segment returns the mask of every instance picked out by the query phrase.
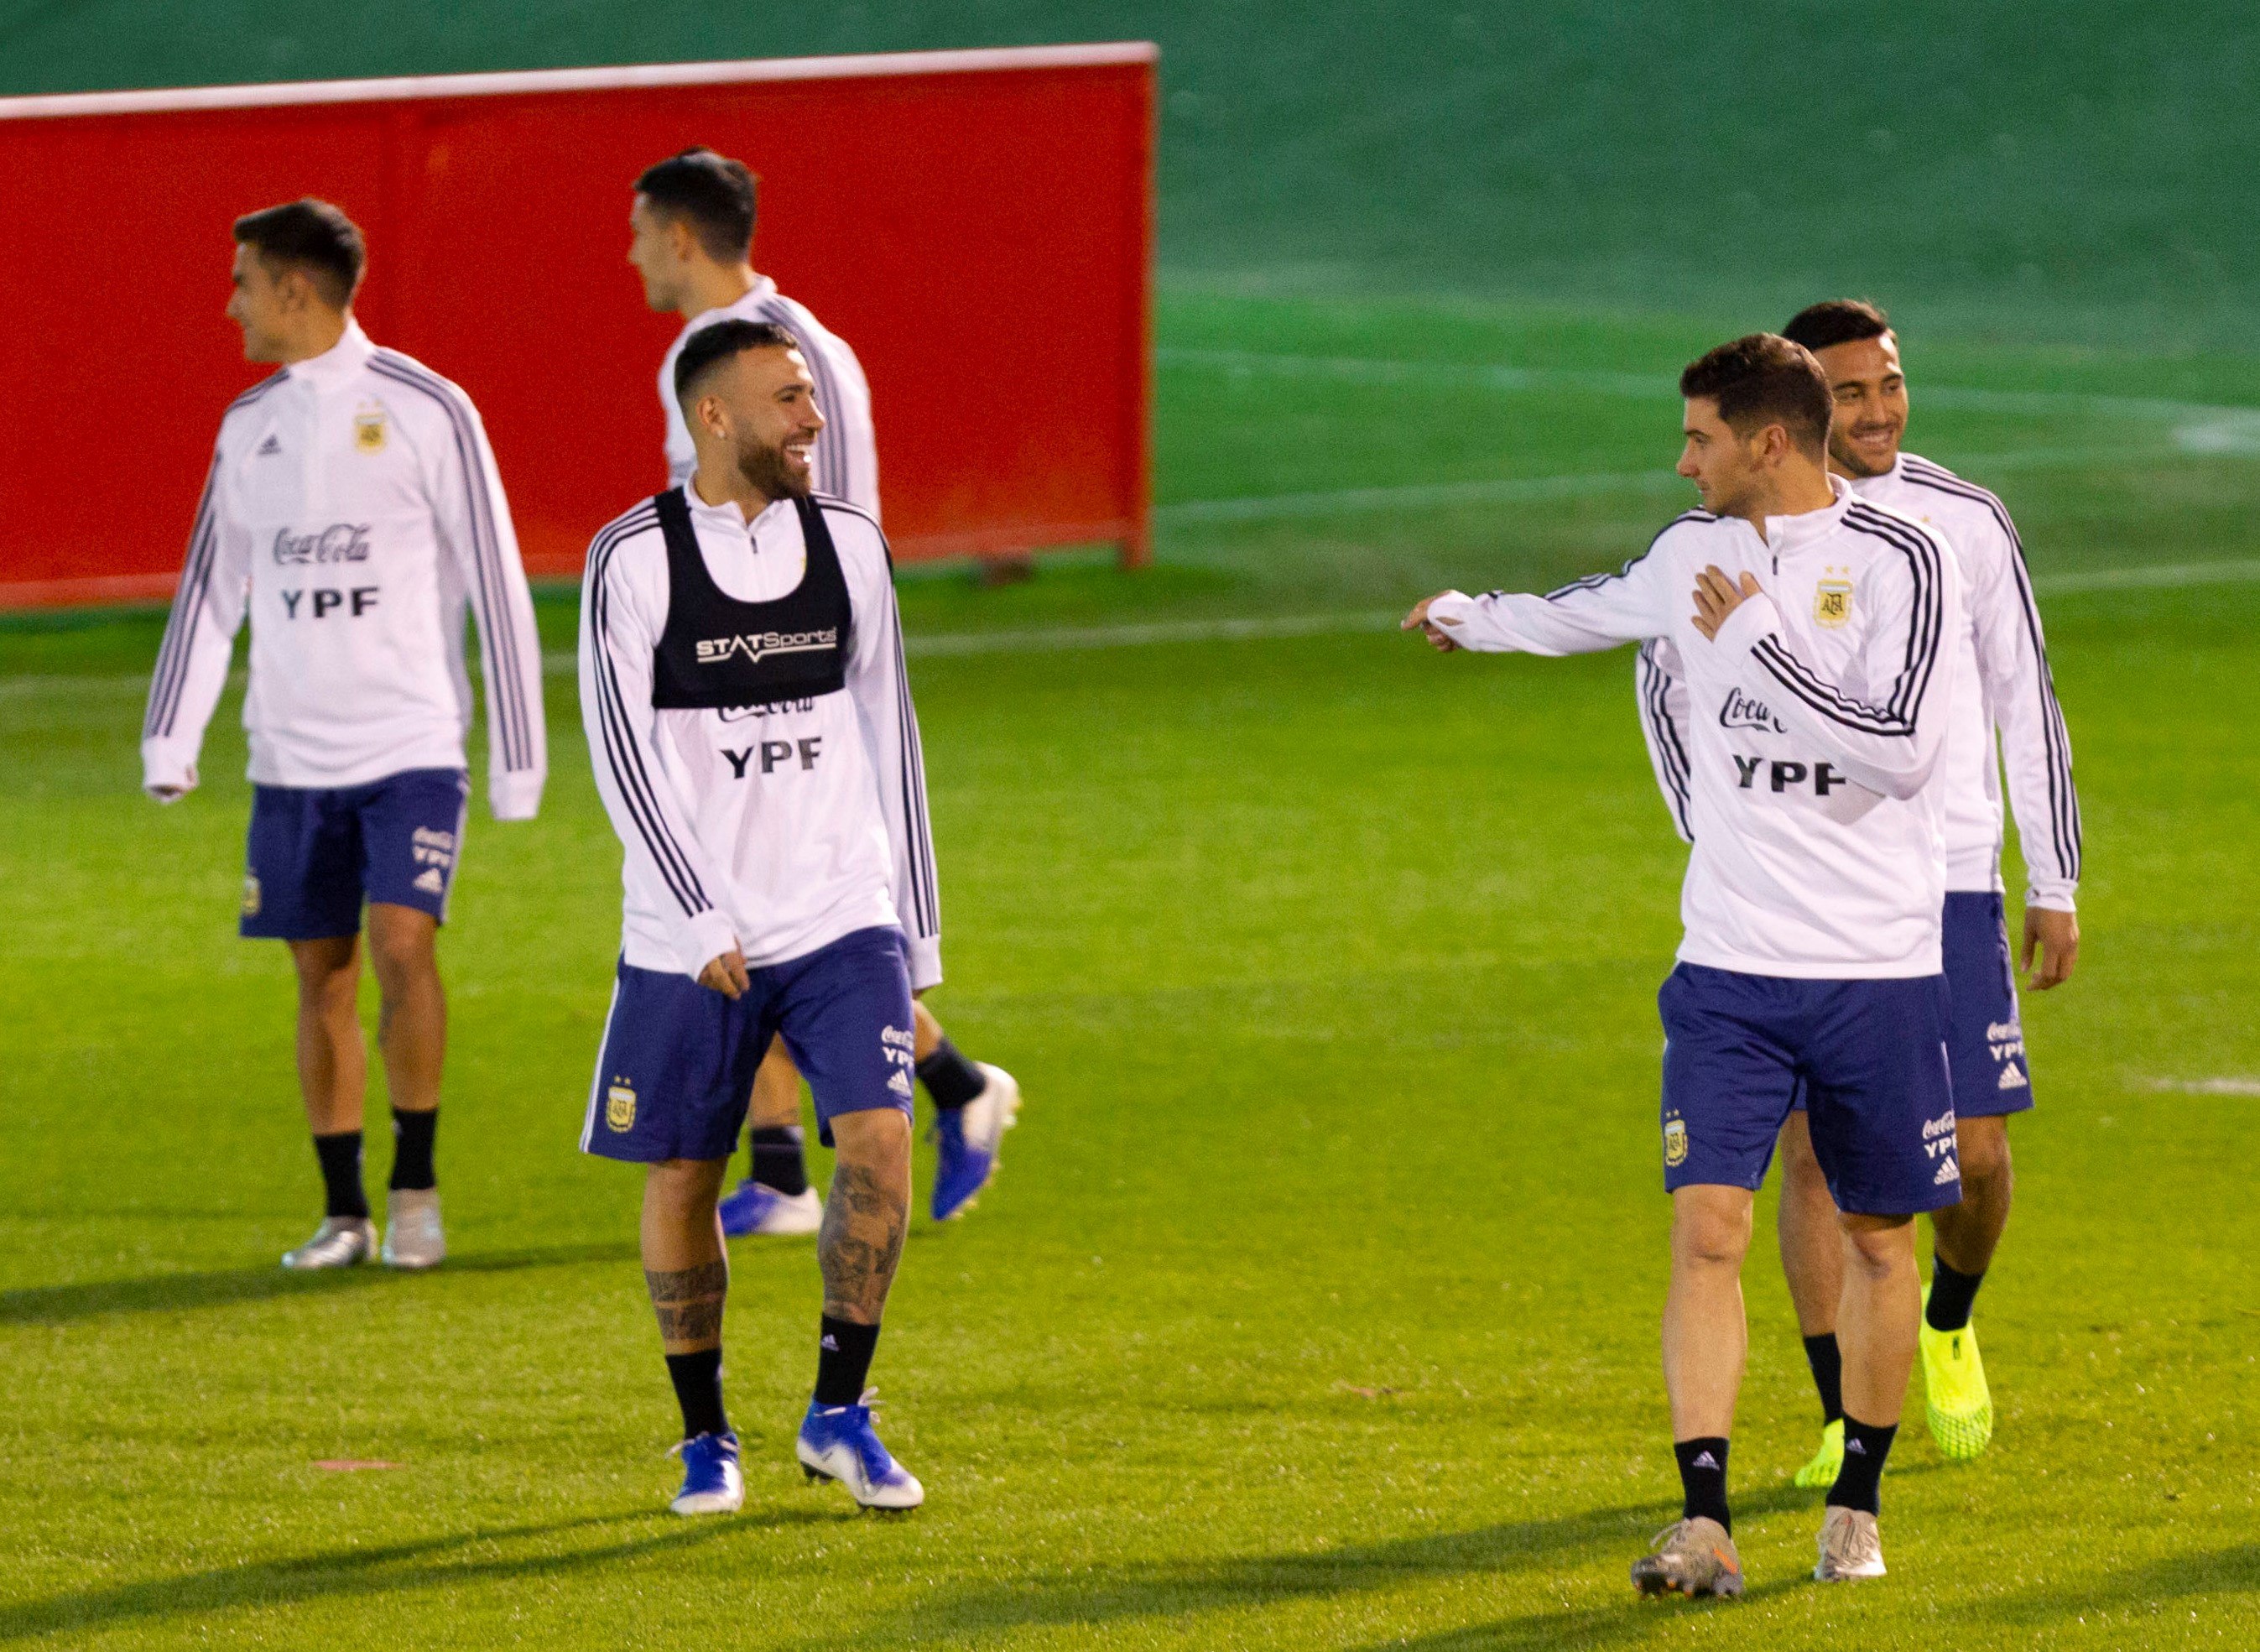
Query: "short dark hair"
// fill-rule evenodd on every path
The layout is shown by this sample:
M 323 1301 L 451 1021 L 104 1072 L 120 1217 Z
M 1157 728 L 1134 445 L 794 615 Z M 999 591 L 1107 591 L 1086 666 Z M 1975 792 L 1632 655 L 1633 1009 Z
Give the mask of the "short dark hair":
M 1825 453 L 1832 411 L 1832 398 L 1824 372 L 1807 347 L 1777 334 L 1754 333 L 1720 346 L 1686 367 L 1678 384 L 1682 397 L 1715 399 L 1721 418 L 1742 437 L 1769 423 L 1781 423 L 1797 447 L 1815 456 Z
M 308 274 L 324 299 L 337 309 L 346 309 L 356 291 L 366 264 L 366 245 L 361 231 L 341 210 L 333 204 L 311 197 L 240 216 L 232 226 L 236 242 L 252 247 L 268 262 L 297 268 Z
M 756 216 L 756 177 L 743 163 L 704 147 L 694 147 L 648 168 L 637 178 L 634 189 L 662 213 L 689 222 L 705 253 L 719 261 L 743 260 L 750 252 Z
M 1832 299 L 1808 306 L 1798 313 L 1782 330 L 1782 336 L 1814 352 L 1834 346 L 1880 337 L 1892 331 L 1888 315 L 1882 308 L 1864 299 Z
M 676 358 L 672 379 L 678 403 L 689 404 L 701 382 L 715 366 L 747 350 L 761 347 L 801 348 L 799 340 L 790 330 L 777 324 L 732 318 L 706 326 L 691 334 Z

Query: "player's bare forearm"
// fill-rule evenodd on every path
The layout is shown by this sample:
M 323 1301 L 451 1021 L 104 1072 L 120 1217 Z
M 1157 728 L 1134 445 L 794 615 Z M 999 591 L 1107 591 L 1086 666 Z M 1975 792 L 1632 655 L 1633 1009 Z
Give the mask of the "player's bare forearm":
M 2077 963 L 2080 936 L 2075 912 L 2028 905 L 2025 912 L 2020 967 L 2028 973 L 2028 989 L 2036 991 L 2047 991 L 2069 979 Z

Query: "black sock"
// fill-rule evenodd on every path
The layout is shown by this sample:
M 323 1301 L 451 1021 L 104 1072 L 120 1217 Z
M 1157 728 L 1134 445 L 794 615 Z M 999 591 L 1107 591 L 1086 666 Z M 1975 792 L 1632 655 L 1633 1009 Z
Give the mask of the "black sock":
M 388 1185 L 390 1189 L 402 1191 L 430 1191 L 436 1187 L 433 1152 L 438 1110 L 411 1112 L 395 1108 L 392 1113 L 395 1141 L 395 1155 Z
M 1875 1513 L 1878 1513 L 1878 1482 L 1897 1431 L 1897 1425 L 1876 1426 L 1864 1424 L 1847 1415 L 1845 1419 L 1845 1454 L 1840 1473 L 1827 1496 L 1826 1504 Z
M 805 1157 L 803 1129 L 798 1126 L 756 1127 L 749 1132 L 749 1152 L 752 1180 L 788 1197 L 797 1197 L 807 1191 L 809 1184 Z
M 916 1076 L 926 1087 L 937 1107 L 946 1110 L 959 1110 L 980 1095 L 987 1085 L 987 1076 L 944 1036 L 926 1058 L 916 1064 Z
M 1673 1443 L 1684 1488 L 1683 1517 L 1713 1519 L 1731 1534 L 1731 1519 L 1726 1496 L 1726 1477 L 1729 1442 L 1725 1437 L 1699 1437 Z
M 860 1325 L 827 1316 L 821 1316 L 819 1371 L 813 1397 L 818 1404 L 826 1406 L 852 1405 L 860 1402 L 881 1327 L 877 1325 Z
M 1927 1323 L 1935 1331 L 1951 1332 L 1965 1328 L 1970 1319 L 1974 1298 L 1985 1277 L 1984 1273 L 1963 1274 L 1945 1262 L 1934 1251 L 1934 1269 L 1925 1315 Z
M 721 1382 L 722 1350 L 719 1348 L 664 1355 L 683 1419 L 683 1438 L 688 1441 L 704 1434 L 725 1434 L 729 1428 L 723 1405 Z
M 367 1219 L 370 1213 L 361 1181 L 362 1131 L 356 1130 L 312 1137 L 325 1185 L 327 1217 Z
M 1834 1332 L 1803 1338 L 1803 1346 L 1824 1413 L 1824 1427 L 1842 1418 L 1841 1352 Z

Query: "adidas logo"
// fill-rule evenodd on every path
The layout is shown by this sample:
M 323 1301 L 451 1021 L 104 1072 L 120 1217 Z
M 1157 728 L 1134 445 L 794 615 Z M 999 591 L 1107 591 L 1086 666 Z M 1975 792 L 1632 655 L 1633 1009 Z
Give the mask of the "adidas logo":
M 1934 1178 L 1934 1185 L 1941 1186 L 1960 1180 L 1958 1166 L 1954 1160 L 1949 1159 L 1942 1162 Z
M 1999 1079 L 1997 1088 L 2000 1090 L 2007 1090 L 2028 1086 L 2028 1081 L 2013 1061 L 2005 1066 Z
M 1847 1455 L 1867 1455 L 1863 1441 L 1855 1436 L 1847 1439 L 1844 1448 Z
M 282 450 L 277 436 L 270 432 L 262 443 L 256 450 L 256 456 L 279 455 Z
M 913 1093 L 912 1082 L 907 1074 L 900 1069 L 896 1069 L 888 1082 L 887 1088 L 891 1091 L 908 1098 Z
M 826 1334 L 821 1337 L 819 1344 L 820 1348 L 826 1351 L 838 1352 L 839 1348 L 835 1336 L 831 1334 Z
M 1707 1449 L 1699 1455 L 1691 1466 L 1697 1468 L 1717 1470 L 1721 1467 L 1713 1455 Z
M 439 894 L 444 892 L 445 883 L 440 869 L 434 867 L 427 869 L 413 881 L 412 887 L 421 891 L 433 894 Z

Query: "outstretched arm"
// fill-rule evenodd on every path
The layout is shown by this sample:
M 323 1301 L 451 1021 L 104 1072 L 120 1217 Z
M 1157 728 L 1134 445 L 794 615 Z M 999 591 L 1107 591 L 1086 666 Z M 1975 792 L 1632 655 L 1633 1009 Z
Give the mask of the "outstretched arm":
M 1519 652 L 1549 656 L 1593 652 L 1668 633 L 1672 612 L 1664 601 L 1661 563 L 1653 548 L 1614 575 L 1595 575 L 1541 596 L 1494 591 L 1475 597 L 1453 589 L 1418 603 L 1400 624 L 1400 630 L 1418 630 L 1440 651 Z

